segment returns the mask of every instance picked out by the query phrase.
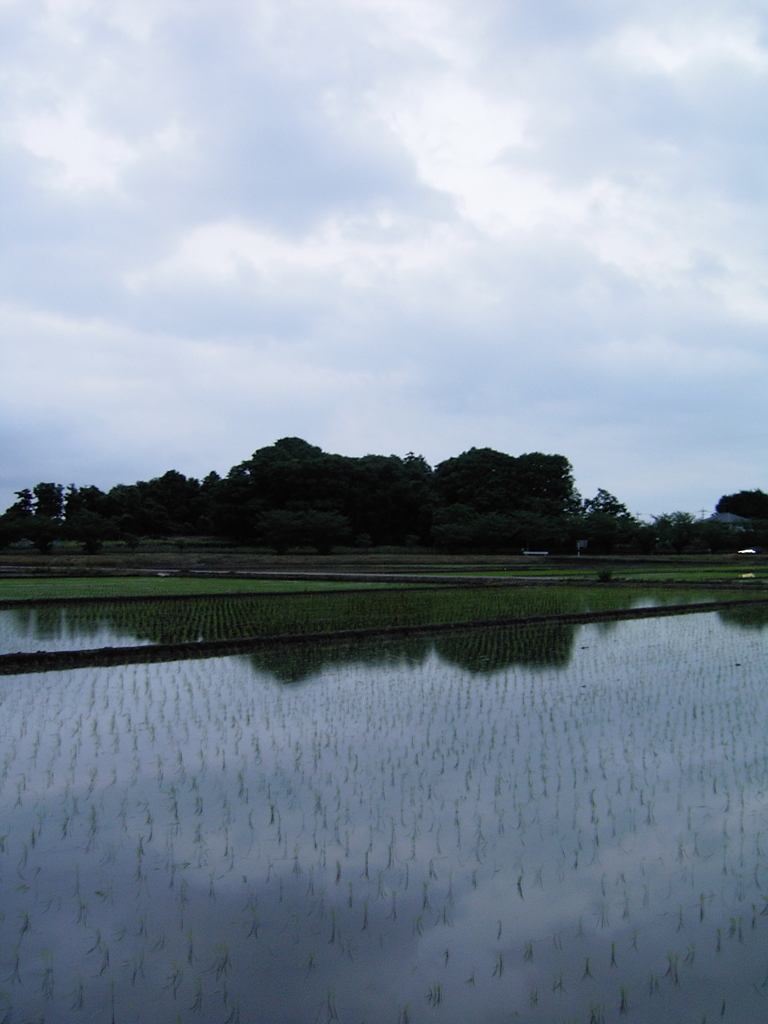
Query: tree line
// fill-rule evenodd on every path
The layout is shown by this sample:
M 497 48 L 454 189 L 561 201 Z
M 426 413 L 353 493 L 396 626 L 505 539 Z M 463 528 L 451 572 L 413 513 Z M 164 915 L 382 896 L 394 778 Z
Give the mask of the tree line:
M 514 456 L 488 448 L 473 448 L 432 468 L 421 455 L 351 457 L 328 453 L 294 436 L 260 449 L 222 477 L 212 471 L 202 481 L 171 470 L 156 478 L 102 491 L 97 487 L 47 482 L 16 492 L 17 499 L 0 518 L 0 547 L 26 538 L 45 553 L 57 539 L 79 541 L 87 552 L 97 552 L 106 540 L 121 541 L 134 549 L 143 538 L 212 536 L 233 544 L 265 548 L 281 553 L 301 547 L 325 554 L 338 547 L 426 547 L 448 552 L 517 552 L 521 550 L 576 551 L 578 542 L 589 553 L 680 551 L 697 545 L 700 550 L 732 550 L 736 533 L 727 524 L 697 520 L 685 511 L 657 516 L 652 524 L 639 522 L 615 496 L 601 488 L 593 498 L 583 499 L 576 489 L 570 462 L 562 455 L 535 452 Z M 768 496 L 759 491 L 722 497 L 717 511 L 733 511 L 752 520 L 749 535 L 739 533 L 739 545 L 768 533 Z

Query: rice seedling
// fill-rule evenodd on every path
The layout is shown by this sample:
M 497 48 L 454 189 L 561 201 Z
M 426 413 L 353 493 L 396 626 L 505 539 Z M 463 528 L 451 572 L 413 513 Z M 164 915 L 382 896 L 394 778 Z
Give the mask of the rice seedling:
M 567 586 L 551 587 L 471 587 L 418 590 L 371 589 L 345 592 L 226 595 L 173 600 L 87 601 L 75 604 L 48 603 L 0 610 L 0 653 L 176 643 L 270 635 L 316 633 L 375 627 L 402 627 L 449 622 L 487 621 L 508 618 L 606 610 L 656 604 L 694 603 L 714 598 L 706 589 L 673 591 Z M 496 653 L 482 636 L 476 637 L 473 660 L 489 671 L 496 667 Z M 743 591 L 734 591 L 733 600 L 744 596 Z

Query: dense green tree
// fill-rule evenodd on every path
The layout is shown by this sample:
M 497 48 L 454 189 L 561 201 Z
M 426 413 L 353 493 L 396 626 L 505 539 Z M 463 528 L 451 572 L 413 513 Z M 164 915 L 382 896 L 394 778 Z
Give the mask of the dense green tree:
M 0 550 L 19 540 L 21 536 L 21 532 L 18 527 L 18 522 L 13 520 L 4 513 L 0 518 Z
M 764 549 L 768 549 L 768 519 L 752 519 L 747 528 L 743 530 L 731 528 L 731 550 L 753 547 Z
M 62 526 L 59 520 L 40 514 L 35 514 L 26 524 L 24 528 L 24 536 L 30 539 L 40 553 L 45 554 L 49 552 L 55 540 L 61 536 Z
M 731 513 L 745 518 L 754 519 L 768 520 L 768 495 L 759 489 L 749 491 L 743 490 L 735 494 L 723 495 L 719 500 L 716 507 L 716 513 Z
M 70 513 L 66 518 L 65 531 L 67 538 L 81 542 L 85 553 L 96 554 L 101 548 L 105 539 L 119 539 L 121 534 L 113 520 L 105 518 L 97 513 L 86 508 L 81 508 Z
M 0 530 L 3 545 L 25 538 L 29 539 L 41 553 L 47 553 L 62 531 L 63 486 L 52 483 L 39 483 L 32 490 L 26 489 L 16 492 L 17 500 L 3 515 Z
M 632 520 L 633 518 L 627 507 L 612 494 L 603 488 L 599 488 L 594 498 L 584 500 L 582 508 L 585 515 L 596 514 L 608 515 L 620 520 Z
M 39 483 L 33 488 L 33 492 L 35 500 L 34 511 L 35 516 L 41 516 L 56 521 L 61 521 L 63 517 L 63 486 L 55 483 Z
M 387 457 L 371 455 L 348 460 L 349 486 L 343 508 L 356 537 L 367 535 L 375 545 L 406 545 L 410 538 L 423 544 L 428 542 L 435 503 L 431 484 L 432 470 L 422 457 L 410 453 L 403 459 L 393 455 Z
M 330 454 L 298 437 L 287 437 L 260 449 L 222 478 L 211 472 L 201 482 L 173 470 L 147 481 L 117 485 L 105 493 L 97 487 L 46 483 L 17 493 L 17 500 L 0 519 L 0 542 L 27 536 L 45 547 L 50 533 L 79 541 L 94 552 L 104 540 L 118 537 L 135 544 L 139 538 L 212 533 L 240 543 L 269 546 L 279 551 L 308 546 L 325 553 L 338 544 L 407 546 L 433 544 L 450 551 L 516 551 L 522 548 L 573 551 L 576 538 L 589 538 L 591 551 L 610 551 L 638 526 L 618 499 L 601 489 L 594 498 L 582 503 L 575 489 L 570 463 L 564 456 L 533 452 L 516 457 L 488 448 L 474 448 L 440 464 L 434 472 L 421 455 L 368 455 L 358 458 Z
M 696 536 L 701 542 L 703 547 L 712 553 L 737 550 L 741 545 L 740 540 L 741 534 L 728 525 L 720 522 L 709 519 L 696 524 Z
M 440 504 L 444 506 L 459 504 L 474 508 L 478 513 L 492 512 L 506 514 L 517 511 L 530 512 L 546 516 L 563 516 L 577 511 L 579 505 L 569 461 L 564 456 L 530 453 L 515 457 L 487 448 L 481 449 L 473 448 L 458 456 L 441 462 L 434 471 L 434 486 Z
M 109 518 L 109 497 L 97 487 L 92 485 L 79 488 L 74 484 L 70 484 L 67 488 L 64 495 L 64 519 L 68 522 L 81 511 L 86 511 L 97 515 L 103 518 Z
M 348 475 L 345 471 L 345 460 L 343 456 L 328 455 L 299 438 L 283 438 L 271 446 L 257 450 L 250 459 L 232 468 L 226 478 L 217 484 L 214 524 L 220 531 L 236 540 L 254 543 L 258 538 L 264 514 L 271 511 L 307 512 L 311 509 L 343 515 L 345 498 L 348 491 Z
M 315 548 L 320 554 L 328 554 L 334 546 L 350 541 L 351 532 L 346 518 L 337 513 L 314 510 L 290 510 L 279 509 L 267 511 L 262 515 L 258 524 L 258 538 L 260 542 L 282 554 L 289 548 L 310 546 Z
M 527 550 L 571 551 L 574 545 L 572 535 L 573 528 L 572 517 L 542 515 L 538 513 L 523 510 L 511 514 L 510 518 L 513 528 L 510 547 L 514 551 Z
M 329 455 L 299 438 L 280 439 L 275 444 L 255 452 L 251 459 L 234 468 L 229 476 L 246 483 L 250 494 L 266 509 L 306 509 L 313 507 L 338 512 L 342 511 L 348 483 L 344 456 Z
M 16 492 L 17 500 L 0 517 L 0 549 L 17 542 L 24 536 L 25 529 L 33 517 L 34 509 L 34 498 L 32 493 L 28 488 Z
M 580 540 L 587 540 L 589 554 L 611 554 L 617 546 L 631 543 L 636 534 L 638 524 L 625 505 L 609 492 L 600 488 L 594 498 L 584 500 L 576 522 Z
M 656 550 L 659 540 L 658 530 L 655 524 L 645 523 L 638 523 L 633 531 L 632 542 L 634 548 L 642 554 L 651 554 Z
M 133 485 L 118 485 L 109 491 L 107 508 L 110 516 L 115 522 L 121 532 L 154 537 L 166 536 L 171 532 L 172 522 L 169 511 L 146 490 L 146 485 L 141 481 Z
M 514 457 L 488 448 L 477 449 L 473 447 L 460 455 L 446 460 L 439 464 L 434 470 L 434 486 L 440 505 L 446 508 L 456 505 L 472 509 L 479 513 L 492 512 L 507 513 L 517 506 L 519 496 L 516 478 Z
M 25 518 L 33 515 L 35 510 L 35 501 L 33 493 L 28 489 L 24 489 L 17 492 L 15 492 L 18 500 L 10 506 L 6 513 L 8 515 L 19 518 Z
M 451 552 L 487 551 L 492 552 L 508 545 L 512 530 L 509 518 L 495 512 L 480 512 L 466 504 L 456 503 L 445 508 L 440 508 L 435 512 L 432 533 L 434 542 L 440 549 Z
M 411 537 L 423 543 L 428 540 L 434 499 L 431 487 L 431 470 L 423 458 L 410 453 L 403 459 L 396 456 L 369 456 L 354 458 L 328 454 L 298 438 L 285 438 L 268 447 L 260 449 L 248 460 L 232 468 L 226 478 L 213 484 L 214 506 L 212 517 L 214 529 L 238 541 L 276 546 L 278 536 L 283 548 L 314 541 L 288 542 L 285 529 L 274 526 L 280 522 L 297 534 L 307 535 L 305 527 L 299 528 L 298 523 L 336 523 L 314 532 L 324 550 L 330 534 L 338 537 L 335 543 L 367 536 L 373 544 L 406 544 Z M 268 513 L 278 511 L 297 515 L 265 519 Z M 309 512 L 338 518 L 332 519 L 305 518 Z
M 504 514 L 497 512 L 479 512 L 470 506 L 457 503 L 447 508 L 438 508 L 435 513 L 432 533 L 435 545 L 440 549 L 451 552 L 484 552 L 493 553 L 501 551 L 516 552 L 523 550 L 568 550 L 572 525 L 568 518 L 543 516 L 534 512 L 520 511 Z
M 694 538 L 696 533 L 696 519 L 691 513 L 680 511 L 654 516 L 654 523 L 660 543 L 671 547 L 676 554 L 681 554 Z
M 210 511 L 210 503 L 197 478 L 188 478 L 173 469 L 160 476 L 147 482 L 140 481 L 137 485 L 140 495 L 142 507 L 150 507 L 161 511 L 167 523 L 160 532 L 194 534 L 198 520 Z
M 517 460 L 518 508 L 523 511 L 533 512 L 545 516 L 561 516 L 577 512 L 581 501 L 575 488 L 572 467 L 568 459 L 561 455 L 535 452 L 520 455 Z

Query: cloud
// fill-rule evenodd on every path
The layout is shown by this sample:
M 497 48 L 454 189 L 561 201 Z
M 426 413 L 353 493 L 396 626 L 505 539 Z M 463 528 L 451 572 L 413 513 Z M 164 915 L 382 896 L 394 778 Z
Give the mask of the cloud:
M 2 498 L 43 478 L 110 484 L 176 468 L 191 474 L 225 468 L 286 433 L 347 453 L 419 450 L 434 462 L 474 445 L 565 453 L 584 492 L 606 486 L 639 511 L 710 507 L 725 490 L 768 485 L 764 479 L 767 287 L 764 95 L 768 66 L 764 11 L 750 0 L 669 7 L 649 0 L 616 4 L 563 0 L 520 6 L 489 0 L 471 6 L 448 0 L 192 0 L 99 4 L 90 0 L 10 1 L 1 6 L 0 188 L 10 200 L 1 242 L 3 335 L 0 433 L 7 442 Z

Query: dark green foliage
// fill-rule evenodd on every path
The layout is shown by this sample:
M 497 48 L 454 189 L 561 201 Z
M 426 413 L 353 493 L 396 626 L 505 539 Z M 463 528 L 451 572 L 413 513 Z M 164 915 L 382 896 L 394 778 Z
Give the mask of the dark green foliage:
M 642 554 L 650 554 L 654 552 L 656 548 L 658 539 L 656 526 L 652 524 L 641 523 L 636 526 L 633 532 L 632 541 L 633 547 Z
M 445 508 L 441 508 L 435 513 L 432 532 L 433 539 L 439 548 L 448 552 L 485 550 L 494 551 L 509 544 L 512 531 L 507 517 L 495 512 L 482 513 L 466 504 L 456 503 Z
M 17 524 L 6 515 L 0 516 L 0 550 L 19 540 L 21 536 L 21 532 Z
M 39 483 L 32 491 L 26 489 L 16 492 L 18 500 L 0 518 L 0 547 L 24 539 L 31 541 L 41 553 L 47 553 L 62 531 L 63 486 L 50 483 Z
M 624 521 L 631 520 L 632 516 L 625 505 L 609 492 L 602 488 L 599 488 L 594 498 L 583 500 L 583 512 L 587 515 L 602 515 Z
M 269 548 L 281 554 L 298 548 L 326 554 L 338 546 L 433 546 L 448 552 L 518 552 L 522 549 L 573 552 L 577 539 L 588 539 L 588 553 L 611 553 L 619 544 L 631 545 L 640 527 L 620 501 L 604 489 L 583 503 L 575 489 L 570 462 L 563 456 L 533 452 L 516 457 L 488 448 L 473 448 L 438 465 L 434 472 L 421 455 L 368 455 L 356 458 L 330 454 L 298 437 L 287 437 L 259 450 L 222 478 L 212 472 L 201 481 L 172 470 L 156 478 L 102 491 L 97 487 L 40 483 L 31 490 L 17 491 L 17 501 L 0 519 L 0 546 L 27 537 L 43 551 L 58 537 L 79 541 L 87 552 L 95 553 L 105 541 L 122 539 L 133 548 L 141 537 L 216 535 L 235 543 Z
M 86 553 L 93 554 L 100 550 L 104 540 L 108 537 L 114 538 L 117 532 L 112 524 L 97 513 L 84 507 L 66 516 L 66 532 L 68 537 L 81 542 Z
M 589 554 L 612 554 L 618 545 L 630 545 L 637 535 L 640 525 L 630 513 L 625 505 L 609 492 L 600 488 L 594 498 L 583 500 L 575 524 L 579 539 L 588 541 L 587 550 Z M 654 535 L 651 548 L 656 545 Z
M 456 457 L 447 460 L 436 467 L 434 477 L 435 490 L 442 506 L 464 505 L 481 514 L 490 513 L 507 514 L 519 511 L 534 513 L 541 516 L 562 516 L 577 510 L 578 504 L 570 463 L 564 456 L 538 453 L 523 454 L 517 458 L 488 448 L 480 449 L 473 448 Z
M 61 524 L 58 520 L 42 515 L 36 515 L 24 525 L 24 535 L 32 542 L 39 552 L 43 554 L 48 553 L 54 542 L 61 534 Z
M 33 531 L 33 520 L 35 509 L 35 499 L 33 493 L 28 489 L 24 489 L 15 493 L 18 500 L 10 506 L 0 518 L 0 548 L 19 541 L 25 538 L 34 542 L 32 535 Z
M 350 540 L 351 533 L 347 519 L 338 513 L 313 509 L 298 511 L 276 509 L 264 513 L 257 521 L 257 530 L 261 541 L 282 555 L 288 548 L 312 546 L 321 554 L 327 554 L 336 545 L 345 543 Z
M 435 489 L 443 506 L 463 506 L 481 514 L 492 511 L 504 513 L 513 510 L 518 499 L 515 474 L 515 460 L 512 456 L 487 448 L 481 449 L 473 448 L 458 456 L 444 461 L 435 469 Z
M 83 487 L 78 489 L 74 484 L 70 484 L 67 488 L 64 498 L 64 515 L 66 520 L 70 520 L 79 513 L 85 511 L 107 518 L 111 515 L 108 496 L 98 488 L 92 485 Z
M 239 542 L 267 545 L 279 551 L 308 544 L 323 552 L 338 544 L 356 542 L 365 547 L 366 536 L 372 544 L 406 545 L 409 537 L 427 541 L 434 501 L 430 485 L 431 469 L 422 458 L 411 453 L 404 458 L 369 455 L 358 459 L 328 454 L 298 438 L 286 438 L 256 452 L 251 459 L 233 468 L 225 479 L 215 485 L 214 531 Z
M 726 524 L 710 520 L 705 520 L 697 524 L 696 533 L 704 548 L 714 554 L 726 551 L 733 551 L 742 546 L 739 542 L 739 534 Z
M 588 542 L 588 550 L 590 554 L 611 554 L 619 544 L 629 543 L 634 535 L 636 524 L 631 520 L 622 519 L 612 515 L 600 512 L 593 512 L 583 516 L 581 533 Z
M 718 502 L 716 508 L 717 513 L 731 513 L 749 519 L 768 519 L 768 495 L 760 489 L 749 491 L 743 490 L 735 494 L 722 496 Z
M 509 551 L 517 553 L 521 550 L 558 550 L 564 545 L 569 526 L 566 520 L 542 516 L 523 511 L 506 514 L 498 512 L 480 512 L 467 505 L 455 504 L 446 508 L 440 508 L 435 512 L 432 533 L 433 542 L 441 549 L 452 552 L 478 551 L 483 552 Z
M 52 483 L 39 483 L 34 487 L 33 492 L 35 500 L 34 509 L 34 514 L 51 520 L 60 521 L 63 515 L 63 485 Z
M 18 501 L 9 507 L 6 513 L 18 517 L 27 517 L 33 515 L 35 510 L 35 500 L 32 492 L 28 489 L 24 489 L 14 493 L 16 493 Z
M 696 532 L 696 520 L 692 514 L 682 511 L 678 511 L 654 517 L 654 522 L 659 540 L 662 546 L 668 546 L 677 554 L 681 554 L 694 539 Z

